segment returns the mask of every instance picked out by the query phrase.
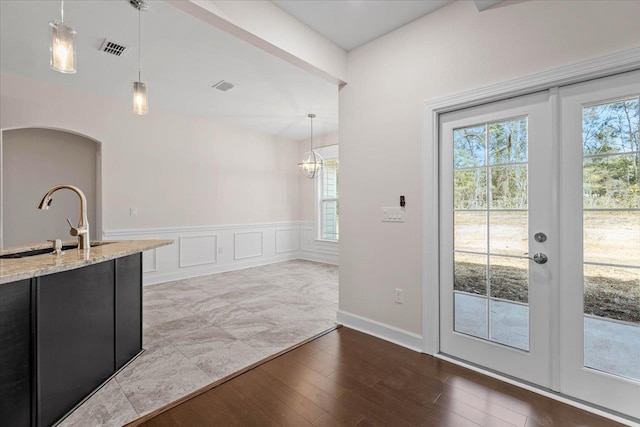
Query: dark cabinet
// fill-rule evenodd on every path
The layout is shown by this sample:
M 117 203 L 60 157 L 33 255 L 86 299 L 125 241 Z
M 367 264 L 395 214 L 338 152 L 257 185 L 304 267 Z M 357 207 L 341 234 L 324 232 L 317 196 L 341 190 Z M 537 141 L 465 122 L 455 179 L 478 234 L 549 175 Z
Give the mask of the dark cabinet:
M 51 426 L 142 350 L 142 253 L 132 255 L 67 271 L 0 285 L 0 425 L 21 426 Z
M 72 408 L 96 387 L 109 377 L 114 371 L 115 342 L 114 337 L 114 262 L 104 262 L 79 269 L 49 275 L 38 278 L 36 299 L 38 307 L 37 324 L 37 370 L 39 381 L 38 425 L 47 426 L 52 424 Z
M 11 426 L 29 426 L 31 422 L 31 397 L 32 393 L 31 376 L 31 297 L 31 279 L 8 283 L 0 286 L 0 424 Z
M 142 286 L 142 274 L 141 257 L 136 255 L 115 259 L 116 267 L 115 294 L 116 302 L 115 334 L 116 338 L 116 351 L 115 355 L 116 371 L 124 365 L 142 349 Z

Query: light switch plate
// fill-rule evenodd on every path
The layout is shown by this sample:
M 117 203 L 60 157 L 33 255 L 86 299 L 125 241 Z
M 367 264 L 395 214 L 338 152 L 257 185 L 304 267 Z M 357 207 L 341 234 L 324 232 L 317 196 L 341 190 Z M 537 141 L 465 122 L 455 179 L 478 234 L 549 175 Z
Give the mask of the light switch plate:
M 383 207 L 382 210 L 382 219 L 381 217 L 382 222 L 404 222 L 404 215 L 405 213 L 403 209 L 399 207 Z

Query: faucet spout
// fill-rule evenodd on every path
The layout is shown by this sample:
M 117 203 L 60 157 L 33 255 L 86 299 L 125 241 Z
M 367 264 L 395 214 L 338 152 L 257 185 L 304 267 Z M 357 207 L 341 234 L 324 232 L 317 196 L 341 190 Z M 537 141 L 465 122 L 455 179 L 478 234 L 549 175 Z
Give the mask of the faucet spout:
M 89 226 L 87 214 L 87 201 L 83 192 L 77 187 L 70 185 L 59 185 L 50 189 L 43 197 L 38 205 L 37 209 L 48 210 L 51 204 L 53 193 L 61 189 L 67 189 L 76 193 L 80 200 L 80 219 L 77 227 L 72 226 L 69 220 L 68 221 L 71 228 L 70 231 L 70 235 L 78 237 L 78 249 L 87 249 L 90 247 Z

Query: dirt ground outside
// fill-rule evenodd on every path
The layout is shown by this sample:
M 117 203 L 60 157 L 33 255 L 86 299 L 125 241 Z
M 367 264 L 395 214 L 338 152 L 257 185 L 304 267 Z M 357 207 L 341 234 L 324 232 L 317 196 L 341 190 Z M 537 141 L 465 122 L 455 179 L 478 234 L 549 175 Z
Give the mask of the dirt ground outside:
M 503 212 L 491 213 L 489 221 L 490 225 L 488 234 L 486 212 L 455 212 L 455 250 L 487 252 L 487 241 L 490 241 L 490 256 L 480 254 L 456 253 L 454 289 L 480 295 L 487 295 L 487 276 L 490 277 L 491 297 L 524 303 L 528 302 L 528 260 L 498 256 L 502 254 L 521 256 L 527 252 L 528 234 L 526 212 Z M 593 265 L 585 264 L 584 269 L 584 313 L 596 316 L 640 324 L 640 269 Z M 640 266 L 640 212 L 585 212 L 584 224 L 585 232 L 584 255 L 585 261 L 635 266 Z

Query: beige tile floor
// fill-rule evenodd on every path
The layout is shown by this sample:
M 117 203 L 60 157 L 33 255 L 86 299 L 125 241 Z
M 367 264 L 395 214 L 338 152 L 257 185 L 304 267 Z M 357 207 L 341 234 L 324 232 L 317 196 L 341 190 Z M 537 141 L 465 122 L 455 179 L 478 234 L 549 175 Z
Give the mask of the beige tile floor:
M 143 295 L 144 345 L 146 351 L 60 424 L 65 427 L 78 426 L 120 426 L 242 368 L 302 341 L 333 326 L 338 305 L 338 270 L 336 266 L 300 260 L 296 260 L 248 269 L 171 282 L 145 287 Z

